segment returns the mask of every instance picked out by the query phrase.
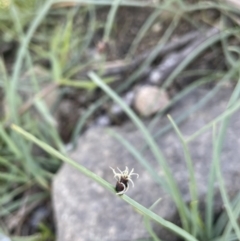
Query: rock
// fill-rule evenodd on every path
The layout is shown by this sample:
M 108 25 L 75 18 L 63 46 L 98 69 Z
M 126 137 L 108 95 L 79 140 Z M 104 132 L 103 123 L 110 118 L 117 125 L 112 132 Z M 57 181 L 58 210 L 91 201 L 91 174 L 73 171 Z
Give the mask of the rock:
M 110 107 L 109 109 L 108 107 L 108 115 L 111 120 L 111 123 L 114 125 L 120 125 L 127 119 L 127 115 L 126 114 L 120 105 L 116 103 L 112 103 Z M 132 91 L 130 91 L 126 93 L 121 97 L 124 103 L 130 107 L 131 107 L 134 99 L 134 92 Z
M 103 127 L 105 126 L 109 126 L 111 124 L 111 120 L 110 120 L 109 116 L 105 115 L 102 115 L 98 117 L 97 118 L 95 122 L 95 125 Z
M 132 211 L 131 207 L 122 201 L 119 197 L 106 192 L 103 188 L 69 166 L 64 166 L 54 181 L 54 193 L 53 197 L 56 214 L 56 219 L 58 223 L 58 240 L 64 241 L 68 240 L 75 241 L 80 241 L 101 240 L 108 241 L 121 240 L 136 239 L 142 237 L 149 237 L 143 225 L 142 217 L 138 214 Z M 136 172 L 142 172 L 143 170 L 140 166 L 136 164 L 127 151 L 122 148 L 114 138 L 109 136 L 104 129 L 97 128 L 93 128 L 86 133 L 85 137 L 81 139 L 79 144 L 84 148 L 81 151 L 81 163 L 99 175 L 103 177 L 114 185 L 116 184 L 112 171 L 109 166 L 115 167 L 119 166 L 122 170 L 127 164 L 130 169 L 134 167 Z M 78 161 L 79 148 L 72 154 L 72 158 Z M 130 190 L 129 194 L 139 195 L 139 189 L 135 188 Z M 141 180 L 145 181 L 150 178 L 146 173 L 141 175 Z M 154 202 L 146 196 L 145 203 L 149 206 Z M 152 190 L 155 190 L 157 197 L 158 187 L 156 184 L 152 183 Z M 138 201 L 144 201 L 140 195 Z M 119 157 L 114 157 L 117 152 Z M 139 179 L 134 183 L 137 185 Z M 128 158 L 128 162 L 124 161 Z
M 55 115 L 57 120 L 58 120 L 58 131 L 62 139 L 65 143 L 69 142 L 70 139 L 72 135 L 72 133 L 75 127 L 82 112 L 81 107 L 80 109 L 76 102 L 69 99 L 64 99 L 60 102 Z
M 238 0 L 225 0 L 227 3 L 233 5 L 235 8 L 240 9 L 240 4 Z
M 167 106 L 169 102 L 169 98 L 167 94 L 164 90 L 162 90 L 155 86 L 142 86 L 137 90 L 134 102 L 134 106 L 137 111 L 144 117 L 148 117 L 156 113 L 161 110 L 162 110 Z
M 143 219 L 140 214 L 136 212 L 119 197 L 108 192 L 72 167 L 65 164 L 55 178 L 53 185 L 53 200 L 57 229 L 57 241 L 94 241 L 98 240 L 111 241 L 136 240 L 150 237 L 144 226 Z M 109 167 L 124 169 L 126 165 L 140 175 L 139 179 L 135 180 L 135 188 L 131 187 L 127 194 L 135 200 L 146 207 L 150 207 L 157 199 L 162 198 L 161 202 L 153 210 L 162 217 L 173 222 L 177 222 L 178 217 L 176 208 L 168 194 L 154 181 L 146 170 L 138 161 L 134 159 L 124 147 L 104 129 L 92 128 L 79 139 L 78 149 L 70 156 L 76 161 L 105 179 L 115 185 L 112 171 Z M 240 182 L 240 164 L 239 160 L 240 152 L 239 144 L 240 140 L 240 113 L 236 112 L 231 120 L 221 158 L 222 170 L 228 192 L 232 197 L 237 193 L 239 188 L 236 184 Z M 170 167 L 185 201 L 190 202 L 188 186 L 189 178 L 184 158 L 182 146 L 174 131 L 170 131 L 156 140 Z M 208 175 L 212 158 L 212 130 L 210 129 L 190 143 L 191 156 L 193 160 L 198 190 L 198 202 L 203 206 L 208 186 Z M 230 87 L 224 87 L 203 109 L 191 115 L 185 123 L 181 124 L 180 128 L 184 136 L 189 136 L 224 111 L 232 91 Z M 154 158 L 150 150 L 141 148 L 146 145 L 141 135 L 131 123 L 119 128 L 110 128 L 127 139 L 142 154 L 163 178 L 163 171 Z M 171 109 L 171 116 L 175 118 L 192 106 L 199 102 L 209 90 L 199 88 L 197 91 L 189 95 L 181 102 Z M 165 231 L 160 226 L 155 224 L 154 231 L 164 240 L 172 241 L 179 240 L 176 236 Z M 153 133 L 157 132 L 169 122 L 167 118 L 161 118 Z M 221 211 L 222 205 L 221 197 L 214 204 L 215 213 Z M 218 197 L 218 188 L 216 184 L 214 192 Z
M 179 63 L 179 61 L 177 61 L 179 58 L 179 54 L 177 53 L 171 53 L 167 55 L 159 65 L 153 68 L 150 75 L 149 76 L 148 82 L 152 84 L 160 86 L 164 81 L 176 67 Z
M 37 229 L 42 222 L 48 217 L 50 216 L 50 212 L 49 208 L 41 206 L 41 207 L 36 208 L 36 211 L 35 209 L 30 220 L 30 223 L 31 227 Z
M 7 236 L 3 235 L 5 234 L 0 233 L 0 241 L 11 241 L 11 239 Z

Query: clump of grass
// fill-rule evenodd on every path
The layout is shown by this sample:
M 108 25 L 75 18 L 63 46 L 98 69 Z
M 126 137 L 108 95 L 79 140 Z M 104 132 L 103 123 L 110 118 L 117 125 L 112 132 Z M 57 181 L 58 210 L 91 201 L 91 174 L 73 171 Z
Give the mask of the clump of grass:
M 222 84 L 239 74 L 239 47 L 230 37 L 237 39 L 240 31 L 237 16 L 238 10 L 222 1 L 218 2 L 196 1 L 191 2 L 180 0 L 153 2 L 142 1 L 80 0 L 74 2 L 80 6 L 67 11 L 58 7 L 64 0 L 34 1 L 13 1 L 9 7 L 0 10 L 0 36 L 4 43 L 17 42 L 19 46 L 17 50 L 14 66 L 10 68 L 1 58 L 0 73 L 0 84 L 4 91 L 8 111 L 0 122 L 0 170 L 0 217 L 3 218 L 19 209 L 24 203 L 24 194 L 31 189 L 42 188 L 29 197 L 28 202 L 47 200 L 49 193 L 51 179 L 60 165 L 59 159 L 67 162 L 111 192 L 115 192 L 113 187 L 103 179 L 66 157 L 66 151 L 57 131 L 56 124 L 51 111 L 44 101 L 42 93 L 42 81 L 33 70 L 35 65 L 47 62 L 46 67 L 49 76 L 46 82 L 60 89 L 65 87 L 80 88 L 88 92 L 94 91 L 97 87 L 101 89 L 107 94 L 90 106 L 79 120 L 74 131 L 72 141 L 76 139 L 89 118 L 101 106 L 110 99 L 118 103 L 132 121 L 141 132 L 159 164 L 164 170 L 166 178 L 162 179 L 142 156 L 140 150 L 136 150 L 133 146 L 121 137 L 114 133 L 118 139 L 146 169 L 157 182 L 164 188 L 169 191 L 178 209 L 182 224 L 181 228 L 163 219 L 150 210 L 125 195 L 121 197 L 142 214 L 146 220 L 146 225 L 153 238 L 157 240 L 147 220 L 154 220 L 164 227 L 169 229 L 186 240 L 240 240 L 240 233 L 237 221 L 240 208 L 236 201 L 231 204 L 224 186 L 224 181 L 221 174 L 219 161 L 229 117 L 239 109 L 239 83 L 235 88 L 228 107 L 224 113 L 188 138 L 183 136 L 178 125 L 193 112 L 202 107 L 214 96 Z M 185 95 L 206 82 L 219 82 L 200 103 L 174 120 L 170 117 L 170 124 L 155 135 L 161 135 L 164 131 L 174 128 L 182 143 L 190 179 L 190 185 L 189 190 L 193 201 L 197 201 L 197 193 L 196 184 L 192 162 L 188 147 L 188 143 L 209 128 L 213 128 L 213 162 L 209 177 L 209 188 L 206 207 L 207 211 L 206 222 L 202 220 L 197 202 L 190 207 L 186 205 L 166 161 L 149 130 L 138 117 L 122 100 L 118 95 L 137 81 L 153 62 L 160 51 L 170 39 L 183 20 L 196 28 L 202 29 L 201 22 L 215 26 L 203 12 L 214 9 L 220 16 L 219 26 L 221 33 L 210 39 L 190 54 L 171 74 L 165 82 L 163 87 L 167 89 L 179 75 L 189 74 L 184 71 L 193 60 L 207 49 L 213 47 L 217 41 L 221 43 L 227 67 L 222 71 L 209 70 L 186 89 L 177 95 L 170 105 L 174 104 Z M 91 72 L 83 79 L 74 77 L 82 70 L 89 68 L 95 63 L 104 65 L 106 59 L 102 55 L 100 60 L 86 61 L 86 50 L 91 45 L 94 34 L 100 26 L 97 22 L 96 13 L 99 6 L 111 6 L 104 29 L 103 42 L 109 42 L 112 38 L 115 26 L 115 20 L 120 6 L 137 7 L 148 7 L 153 9 L 152 13 L 137 34 L 126 56 L 126 61 L 137 52 L 140 45 L 146 35 L 151 32 L 151 28 L 158 17 L 168 13 L 170 21 L 166 30 L 155 47 L 143 63 L 127 77 L 123 84 L 119 86 L 116 90 L 112 90 L 107 84 L 112 83 L 115 78 L 105 78 L 100 76 L 101 70 L 97 73 Z M 214 205 L 212 196 L 213 184 L 216 177 L 219 182 L 221 194 L 226 206 L 226 211 L 215 224 L 213 214 Z M 43 224 L 39 229 L 39 233 L 23 240 L 30 240 L 53 239 L 51 232 Z M 24 114 L 18 113 L 25 101 L 20 93 L 21 89 L 33 92 L 30 106 Z M 45 157 L 33 153 L 36 144 L 49 154 Z M 25 87 L 20 80 L 26 70 L 30 70 L 30 76 Z M 76 28 L 77 20 L 83 26 L 82 19 L 87 19 L 86 27 Z M 36 107 L 37 117 L 30 111 L 30 107 Z M 199 12 L 204 15 L 200 19 L 192 17 Z M 221 128 L 217 134 L 215 124 L 221 123 Z M 230 17 L 233 27 L 229 27 L 228 22 Z M 79 21 L 78 14 L 83 17 Z M 17 236 L 12 240 L 18 240 Z M 11 123 L 15 124 L 8 128 Z

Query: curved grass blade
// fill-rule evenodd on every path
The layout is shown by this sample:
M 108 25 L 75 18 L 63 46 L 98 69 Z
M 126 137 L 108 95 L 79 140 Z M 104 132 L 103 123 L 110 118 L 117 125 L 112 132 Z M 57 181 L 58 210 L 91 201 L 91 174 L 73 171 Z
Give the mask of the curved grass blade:
M 159 148 L 149 132 L 142 122 L 137 116 L 121 99 L 118 95 L 105 84 L 103 82 L 94 72 L 90 72 L 89 77 L 102 89 L 114 100 L 117 102 L 126 113 L 133 122 L 142 133 L 144 137 L 144 138 L 152 151 L 156 159 L 162 168 L 163 168 L 164 174 L 166 178 L 170 193 L 171 194 L 178 209 L 182 223 L 183 226 L 185 230 L 189 230 L 189 224 L 187 218 L 188 214 L 188 210 L 185 203 L 184 202 L 180 192 L 174 179 L 170 169 L 166 162 L 166 161 Z
M 12 123 L 11 128 L 19 134 L 20 134 L 27 139 L 31 141 L 37 145 L 50 154 L 69 164 L 75 168 L 88 177 L 95 181 L 106 189 L 115 194 L 115 190 L 113 186 L 99 176 L 89 170 L 83 166 L 79 164 L 67 157 L 62 154 L 47 144 L 41 141 L 34 136 L 24 130 L 20 127 L 13 124 Z M 164 227 L 172 231 L 189 241 L 198 241 L 197 239 L 181 228 L 170 222 L 165 220 L 153 212 L 132 199 L 126 195 L 122 195 L 121 198 L 132 206 L 140 213 L 155 221 Z

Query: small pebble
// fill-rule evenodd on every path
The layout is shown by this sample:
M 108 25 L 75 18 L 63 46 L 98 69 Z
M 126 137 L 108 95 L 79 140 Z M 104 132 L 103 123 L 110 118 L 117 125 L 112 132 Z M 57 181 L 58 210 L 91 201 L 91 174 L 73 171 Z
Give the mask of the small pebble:
M 100 126 L 104 127 L 105 126 L 109 126 L 111 123 L 110 118 L 106 115 L 103 115 L 99 116 L 96 120 L 95 124 L 98 126 Z
M 118 116 L 122 114 L 123 113 L 123 109 L 117 104 L 113 104 L 110 109 L 110 114 L 113 116 Z
M 133 102 L 135 94 L 133 91 L 131 91 L 127 93 L 126 94 L 123 99 L 124 99 L 125 103 L 129 106 L 131 106 Z
M 169 98 L 166 92 L 167 91 L 162 90 L 155 86 L 143 86 L 139 88 L 138 88 L 136 92 L 135 100 L 134 101 L 134 105 L 135 109 L 139 112 L 139 114 L 145 117 L 148 117 L 162 110 L 167 106 L 169 102 Z
M 50 215 L 49 209 L 45 208 L 46 207 L 41 207 L 37 209 L 34 213 L 31 219 L 31 225 L 35 228 L 37 228 L 40 223 L 47 217 Z

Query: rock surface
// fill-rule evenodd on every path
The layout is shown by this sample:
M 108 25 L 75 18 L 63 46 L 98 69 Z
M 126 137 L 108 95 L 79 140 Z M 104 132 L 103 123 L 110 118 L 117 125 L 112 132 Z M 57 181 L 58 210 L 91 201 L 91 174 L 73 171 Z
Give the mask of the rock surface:
M 112 241 L 135 240 L 141 238 L 149 238 L 149 234 L 145 229 L 143 218 L 120 198 L 108 192 L 78 171 L 64 164 L 53 183 L 53 198 L 57 227 L 57 241 Z M 149 207 L 158 199 L 162 198 L 161 202 L 153 210 L 162 217 L 172 221 L 177 221 L 176 209 L 166 192 L 154 181 L 150 175 L 129 153 L 114 137 L 110 136 L 106 129 L 92 128 L 85 133 L 79 140 L 78 148 L 71 156 L 74 160 L 88 168 L 114 185 L 113 173 L 109 166 L 116 167 L 123 169 L 127 166 L 134 169 L 141 176 L 135 182 L 135 187 L 129 189 L 127 194 L 144 206 Z M 240 182 L 240 164 L 239 160 L 240 152 L 240 115 L 239 110 L 233 117 L 227 134 L 221 158 L 223 175 L 225 179 L 229 194 L 233 196 L 240 189 L 235 184 Z M 189 178 L 181 144 L 175 133 L 171 130 L 156 140 L 169 165 L 185 200 L 189 202 L 188 182 Z M 212 158 L 212 134 L 210 129 L 190 143 L 191 156 L 193 161 L 198 188 L 199 203 L 203 203 L 207 189 L 208 175 Z M 223 87 L 203 109 L 191 115 L 180 127 L 184 136 L 189 136 L 224 111 L 232 91 L 231 87 Z M 155 160 L 150 150 L 142 148 L 145 143 L 140 133 L 131 123 L 120 128 L 111 128 L 136 147 L 155 169 L 162 178 L 164 175 L 162 169 Z M 175 118 L 192 106 L 199 102 L 209 90 L 199 89 L 185 98 L 169 112 Z M 156 230 L 164 240 L 176 240 L 175 236 L 163 231 L 159 225 Z M 170 122 L 166 118 L 162 118 L 156 127 L 154 133 Z M 215 208 L 219 210 L 221 206 L 221 199 L 218 199 Z M 217 185 L 215 185 L 215 193 L 218 193 Z

